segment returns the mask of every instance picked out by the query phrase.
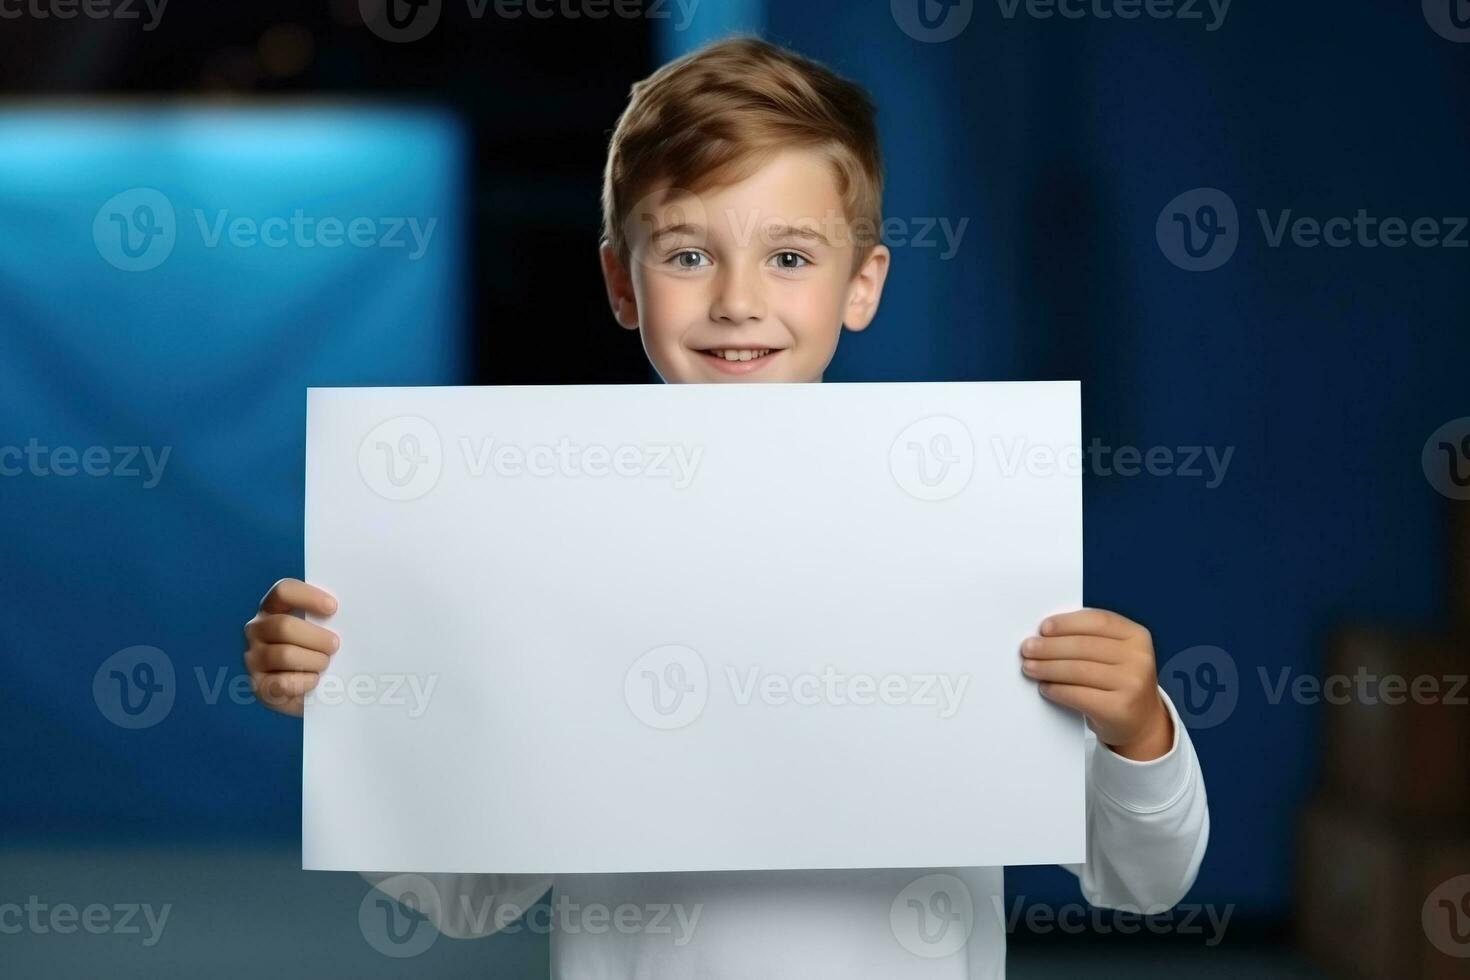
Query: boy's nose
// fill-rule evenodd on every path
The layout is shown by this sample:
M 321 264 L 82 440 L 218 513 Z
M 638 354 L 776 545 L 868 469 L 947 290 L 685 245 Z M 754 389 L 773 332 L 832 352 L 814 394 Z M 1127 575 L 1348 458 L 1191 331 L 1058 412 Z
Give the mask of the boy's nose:
M 765 311 L 757 274 L 748 271 L 730 270 L 725 273 L 718 284 L 710 312 L 711 320 L 731 323 L 739 323 L 763 317 Z

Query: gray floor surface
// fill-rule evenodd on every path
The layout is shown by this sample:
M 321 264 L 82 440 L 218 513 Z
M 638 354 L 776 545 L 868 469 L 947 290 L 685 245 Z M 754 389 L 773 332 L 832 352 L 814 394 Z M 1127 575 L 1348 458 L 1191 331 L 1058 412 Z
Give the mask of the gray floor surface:
M 200 977 L 216 980 L 294 980 L 298 978 L 459 978 L 529 980 L 548 975 L 547 938 L 528 931 L 465 942 L 441 938 L 412 958 L 391 958 L 370 944 L 357 914 L 370 890 L 357 874 L 301 872 L 297 853 L 290 850 L 227 851 L 198 848 L 166 850 L 98 850 L 0 849 L 0 907 L 38 901 L 48 905 L 39 930 L 13 912 L 0 916 L 0 976 L 10 980 L 151 980 Z M 1150 946 L 1118 950 L 1111 942 L 1105 950 L 1083 944 L 1073 950 L 1013 945 L 1008 964 L 1009 980 L 1049 980 L 1053 978 L 1250 978 L 1254 980 L 1315 980 L 1322 977 L 1289 954 L 1235 949 L 1161 949 Z M 64 935 L 50 928 L 51 907 L 74 907 L 77 920 L 57 919 L 56 925 L 74 930 Z M 151 907 L 152 922 L 142 910 L 127 917 L 126 907 Z M 90 933 L 81 917 L 92 915 Z

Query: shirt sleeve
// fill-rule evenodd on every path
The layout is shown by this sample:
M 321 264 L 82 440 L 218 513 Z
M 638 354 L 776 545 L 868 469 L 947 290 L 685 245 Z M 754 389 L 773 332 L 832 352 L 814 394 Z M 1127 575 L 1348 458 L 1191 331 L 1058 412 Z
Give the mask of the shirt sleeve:
M 361 876 L 378 890 L 428 916 L 441 934 L 456 939 L 474 939 L 489 935 L 514 923 L 551 888 L 553 878 L 544 875 L 484 874 L 431 874 L 360 872 Z M 429 895 L 419 894 L 426 888 L 433 892 Z
M 1065 866 L 1078 875 L 1084 897 L 1095 906 L 1153 913 L 1169 910 L 1183 898 L 1195 880 L 1209 840 L 1209 818 L 1206 791 L 1199 763 L 1187 731 L 1166 692 L 1159 691 L 1173 724 L 1174 738 L 1170 751 L 1157 759 L 1141 762 L 1124 758 L 1098 742 L 1091 730 L 1087 730 L 1086 864 Z

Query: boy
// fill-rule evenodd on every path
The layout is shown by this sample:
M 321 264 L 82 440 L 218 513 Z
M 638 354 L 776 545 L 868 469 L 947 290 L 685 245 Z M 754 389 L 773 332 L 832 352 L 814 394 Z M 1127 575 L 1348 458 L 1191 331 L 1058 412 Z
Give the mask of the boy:
M 878 241 L 882 176 L 873 106 L 864 91 L 813 62 L 753 38 L 725 40 L 683 57 L 638 83 L 612 137 L 604 184 L 601 262 L 612 312 L 623 328 L 639 331 L 648 358 L 665 382 L 819 382 L 844 329 L 865 329 L 877 309 L 891 254 Z M 1005 943 L 1002 868 L 944 870 L 887 869 L 574 876 L 426 875 L 438 895 L 435 925 L 450 937 L 480 936 L 508 923 L 506 917 L 482 915 L 485 908 L 524 910 L 554 886 L 560 908 L 673 906 L 699 915 L 691 934 L 673 938 L 667 932 L 552 928 L 552 975 L 561 978 L 987 978 L 1004 976 Z M 1095 905 L 1162 911 L 1179 901 L 1194 880 L 1208 839 L 1207 803 L 1199 766 L 1185 729 L 1157 683 L 1151 638 L 1144 628 L 1109 611 L 1086 609 L 1049 618 L 1021 645 L 1018 668 L 1039 683 L 1039 694 L 1088 717 L 1087 862 L 1076 868 L 1085 897 Z M 330 616 L 337 600 L 312 585 L 286 578 L 272 588 L 247 626 L 245 659 L 257 696 L 277 710 L 295 714 L 338 645 L 335 635 L 292 614 L 299 609 Z M 962 889 L 974 914 L 963 946 L 925 948 L 959 898 Z M 947 885 L 913 903 L 913 935 L 897 924 L 908 911 L 899 894 L 926 875 Z M 364 874 L 392 894 L 398 878 Z

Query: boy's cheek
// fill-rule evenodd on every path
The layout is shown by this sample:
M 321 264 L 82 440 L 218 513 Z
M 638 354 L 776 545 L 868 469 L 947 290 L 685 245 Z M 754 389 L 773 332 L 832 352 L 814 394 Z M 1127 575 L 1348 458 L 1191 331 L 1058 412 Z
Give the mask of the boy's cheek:
M 656 372 L 666 383 L 684 383 L 708 381 L 710 372 L 704 370 L 697 359 L 702 355 L 685 348 L 676 332 L 669 332 L 660 336 L 651 332 L 645 334 L 644 342 L 645 350 Z

